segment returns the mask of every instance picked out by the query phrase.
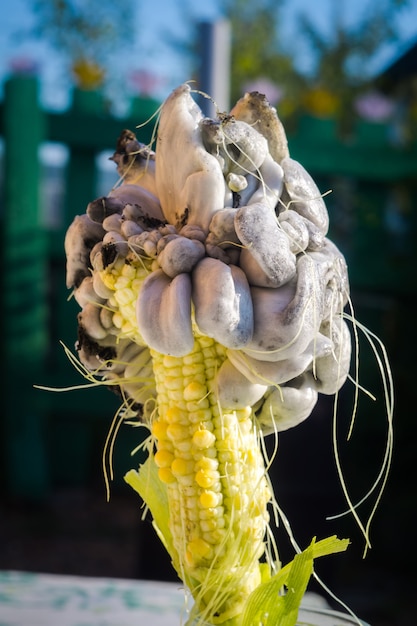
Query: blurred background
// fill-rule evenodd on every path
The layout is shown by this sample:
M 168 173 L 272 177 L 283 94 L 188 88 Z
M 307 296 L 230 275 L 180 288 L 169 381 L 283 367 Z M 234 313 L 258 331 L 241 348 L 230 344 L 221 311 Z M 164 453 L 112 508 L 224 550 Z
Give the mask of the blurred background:
M 318 572 L 334 592 L 373 626 L 408 626 L 415 622 L 415 587 L 417 583 L 414 538 L 416 496 L 413 482 L 417 431 L 414 404 L 416 325 L 408 318 L 416 306 L 417 88 L 417 3 L 412 0 L 333 1 L 329 0 L 221 0 L 210 2 L 155 0 L 151 3 L 129 0 L 15 0 L 13 10 L 3 2 L 0 9 L 0 180 L 2 376 L 1 439 L 0 569 L 172 580 L 171 568 L 148 521 L 141 522 L 140 502 L 123 480 L 124 472 L 140 463 L 140 455 L 130 456 L 146 432 L 123 424 L 116 438 L 110 502 L 106 502 L 101 455 L 119 399 L 104 388 L 51 392 L 34 389 L 34 385 L 63 388 L 84 384 L 61 345 L 74 349 L 77 307 L 65 288 L 64 234 L 75 214 L 83 213 L 89 200 L 107 193 L 117 179 L 110 157 L 121 129 L 131 128 L 143 143 L 151 142 L 153 121 L 146 124 L 173 87 L 188 79 L 214 96 L 220 110 L 226 110 L 247 90 L 263 91 L 285 124 L 291 153 L 312 174 L 326 198 L 331 224 L 330 236 L 347 257 L 356 317 L 382 339 L 389 355 L 395 387 L 394 452 L 389 480 L 370 528 L 372 548 L 363 560 L 364 540 L 353 516 L 326 519 L 347 509 L 333 457 L 333 399 L 322 398 L 309 421 L 280 436 L 278 454 L 271 471 L 277 498 L 290 521 L 297 541 L 304 548 L 312 538 L 335 534 L 352 539 L 348 553 L 318 563 Z M 383 386 L 374 354 L 361 334 L 359 382 L 375 396 L 375 401 L 361 393 L 352 437 L 346 442 L 353 405 L 353 385 L 347 383 L 339 398 L 337 430 L 343 471 L 353 502 L 359 501 L 373 485 L 384 462 L 388 427 Z M 283 562 L 292 558 L 292 551 L 283 528 L 278 530 Z M 379 494 L 377 489 L 358 511 L 365 523 Z

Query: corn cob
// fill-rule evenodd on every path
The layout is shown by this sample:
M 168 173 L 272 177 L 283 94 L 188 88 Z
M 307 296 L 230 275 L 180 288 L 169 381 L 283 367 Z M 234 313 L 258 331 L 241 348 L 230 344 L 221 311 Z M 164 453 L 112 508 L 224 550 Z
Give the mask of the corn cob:
M 74 220 L 66 235 L 67 281 L 80 305 L 78 353 L 86 368 L 119 388 L 129 412 L 137 412 L 150 429 L 154 445 L 149 460 L 157 466 L 158 490 L 166 494 L 170 555 L 178 574 L 193 594 L 195 605 L 192 615 L 213 624 L 238 625 L 248 597 L 259 586 L 264 571 L 275 566 L 267 553 L 266 564 L 261 564 L 268 525 L 268 504 L 272 497 L 259 441 L 262 435 L 292 427 L 310 415 L 320 392 L 334 393 L 346 379 L 350 357 L 350 338 L 341 315 L 349 293 L 344 257 L 327 238 L 328 215 L 319 192 L 305 170 L 289 157 L 284 133 L 275 112 L 259 94 L 247 94 L 235 108 L 235 117 L 222 116 L 221 120 L 206 120 L 192 99 L 188 85 L 175 90 L 162 107 L 157 146 L 149 171 L 135 141 L 135 154 L 123 153 L 129 142 L 119 141 L 117 160 L 120 173 L 134 172 L 126 182 L 108 196 L 91 202 L 85 215 Z M 77 238 L 81 226 L 87 232 L 81 243 Z M 254 125 L 253 114 L 259 113 L 260 125 Z
M 194 347 L 186 356 L 177 357 L 150 350 L 157 402 L 157 417 L 149 421 L 156 444 L 155 460 L 160 481 L 166 485 L 170 512 L 170 527 L 176 552 L 175 560 L 181 577 L 187 581 L 198 602 L 200 614 L 207 612 L 213 624 L 222 623 L 241 614 L 245 600 L 261 581 L 259 560 L 265 551 L 264 538 L 268 521 L 267 504 L 271 497 L 251 406 L 224 412 L 217 399 L 216 376 L 226 358 L 226 347 L 195 331 Z M 135 297 L 149 271 L 149 263 L 132 254 L 127 262 L 118 261 L 99 272 L 102 283 L 113 293 L 107 301 L 113 310 L 113 323 L 121 336 L 139 344 L 145 344 L 135 324 Z M 123 389 L 136 406 L 143 394 L 143 366 L 138 376 L 131 378 L 128 367 L 135 368 L 134 358 L 124 371 L 122 381 Z
M 214 393 L 216 370 L 225 357 L 224 348 L 207 337 L 197 335 L 193 350 L 184 357 L 173 357 L 152 352 L 158 400 L 158 418 L 153 424 L 152 431 L 157 441 L 156 463 L 160 480 L 167 485 L 171 531 L 183 578 L 191 583 L 202 615 L 209 608 L 208 616 L 212 623 L 222 623 L 241 614 L 245 599 L 259 585 L 261 578 L 258 560 L 264 553 L 264 539 L 268 517 L 265 509 L 270 496 L 264 473 L 264 465 L 252 419 L 251 407 L 223 412 L 218 405 Z

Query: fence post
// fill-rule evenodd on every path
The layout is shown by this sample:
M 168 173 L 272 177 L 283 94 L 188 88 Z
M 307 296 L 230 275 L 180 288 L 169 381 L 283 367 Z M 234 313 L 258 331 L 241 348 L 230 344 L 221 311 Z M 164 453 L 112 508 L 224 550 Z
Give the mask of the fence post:
M 33 384 L 40 381 L 48 345 L 47 316 L 47 253 L 45 236 L 40 221 L 40 180 L 39 147 L 44 135 L 44 116 L 38 104 L 38 80 L 33 76 L 13 76 L 6 81 L 4 97 L 4 127 L 5 155 L 4 206 L 1 254 L 2 279 L 3 389 L 3 434 L 4 458 L 9 491 L 14 495 L 37 498 L 43 494 L 47 486 L 47 473 L 42 411 L 37 406 L 39 392 L 33 389 Z
M 224 19 L 213 22 L 204 22 L 200 24 L 201 62 L 199 81 L 199 89 L 211 96 L 216 104 L 215 106 L 209 99 L 199 97 L 198 102 L 205 115 L 212 117 L 217 117 L 216 107 L 217 106 L 219 110 L 228 112 L 230 105 L 230 60 L 231 30 L 229 21 Z
M 96 152 L 94 142 L 86 139 L 85 143 L 69 145 L 70 151 L 66 177 L 65 222 L 66 227 L 71 223 L 75 215 L 85 211 L 88 203 L 95 197 L 96 173 L 96 165 L 95 160 Z M 103 101 L 100 93 L 74 89 L 71 111 L 72 116 L 67 123 L 71 125 L 77 124 L 80 117 L 90 116 L 94 117 L 103 114 Z

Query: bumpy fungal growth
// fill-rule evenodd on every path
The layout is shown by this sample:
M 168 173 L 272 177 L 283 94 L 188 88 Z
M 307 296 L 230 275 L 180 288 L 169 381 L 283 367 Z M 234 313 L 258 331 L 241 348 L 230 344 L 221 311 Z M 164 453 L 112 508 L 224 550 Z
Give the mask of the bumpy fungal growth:
M 282 124 L 264 96 L 257 93 L 245 94 L 229 115 L 207 120 L 193 99 L 189 85 L 180 85 L 162 105 L 155 153 L 139 143 L 131 131 L 123 131 L 114 158 L 123 182 L 107 196 L 90 202 L 84 215 L 77 216 L 66 234 L 67 282 L 81 308 L 77 348 L 80 360 L 90 372 L 120 389 L 126 406 L 150 427 L 154 444 L 149 460 L 156 466 L 157 488 L 166 494 L 168 523 L 165 531 L 159 528 L 178 573 L 195 598 L 195 615 L 214 624 L 237 624 L 247 598 L 260 583 L 268 563 L 259 565 L 264 553 L 271 495 L 259 442 L 260 435 L 292 428 L 310 415 L 320 393 L 334 394 L 346 380 L 350 362 L 351 338 L 342 315 L 349 291 L 345 259 L 327 236 L 328 216 L 324 201 L 310 175 L 290 157 Z

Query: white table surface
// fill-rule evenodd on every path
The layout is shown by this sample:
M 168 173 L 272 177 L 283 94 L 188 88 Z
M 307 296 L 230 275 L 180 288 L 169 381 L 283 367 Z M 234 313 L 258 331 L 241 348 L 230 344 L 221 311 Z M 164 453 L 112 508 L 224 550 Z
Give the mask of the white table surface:
M 0 571 L 0 626 L 180 626 L 184 621 L 185 593 L 179 584 L 158 582 L 72 576 L 8 571 Z
M 186 621 L 186 594 L 180 584 L 148 581 L 87 577 L 8 571 L 0 571 L 0 626 L 182 626 Z M 348 615 L 329 610 L 325 599 L 315 594 L 307 593 L 302 604 L 297 623 L 315 626 L 358 626 L 359 622 Z

